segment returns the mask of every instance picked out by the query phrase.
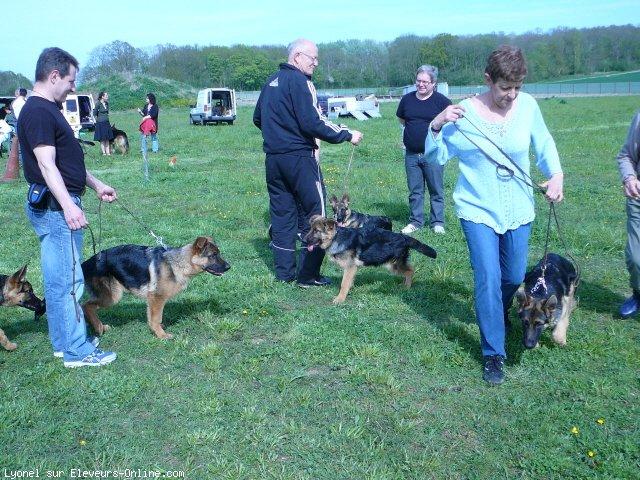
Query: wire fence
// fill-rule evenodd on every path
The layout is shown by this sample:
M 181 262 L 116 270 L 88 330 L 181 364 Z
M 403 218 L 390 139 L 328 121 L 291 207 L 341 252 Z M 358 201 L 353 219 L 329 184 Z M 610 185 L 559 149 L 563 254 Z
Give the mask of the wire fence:
M 633 95 L 640 94 L 640 82 L 605 82 L 597 83 L 542 83 L 524 84 L 522 90 L 536 96 L 585 96 L 608 95 Z M 318 94 L 338 96 L 375 95 L 381 99 L 394 99 L 402 97 L 403 87 L 363 87 L 359 88 L 339 89 L 318 89 Z M 448 96 L 455 98 L 483 93 L 488 88 L 484 85 L 470 86 L 450 86 L 448 88 Z M 260 91 L 238 91 L 235 96 L 240 104 L 256 104 Z

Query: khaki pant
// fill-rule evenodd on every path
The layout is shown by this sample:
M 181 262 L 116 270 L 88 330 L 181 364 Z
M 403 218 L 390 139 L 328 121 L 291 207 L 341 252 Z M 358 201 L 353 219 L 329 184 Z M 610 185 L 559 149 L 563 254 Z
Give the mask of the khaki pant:
M 640 200 L 631 199 L 627 199 L 627 243 L 625 253 L 627 268 L 630 275 L 630 285 L 632 289 L 640 292 Z

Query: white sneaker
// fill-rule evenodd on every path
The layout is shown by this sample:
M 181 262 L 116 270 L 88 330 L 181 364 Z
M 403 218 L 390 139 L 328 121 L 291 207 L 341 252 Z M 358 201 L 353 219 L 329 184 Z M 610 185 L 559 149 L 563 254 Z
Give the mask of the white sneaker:
M 99 337 L 95 336 L 87 336 L 87 341 L 93 345 L 93 346 L 98 347 L 100 343 L 100 341 Z M 57 358 L 63 358 L 63 352 L 61 351 L 53 351 L 53 356 Z
M 64 366 L 68 368 L 74 368 L 86 366 L 102 366 L 107 365 L 114 361 L 117 357 L 116 352 L 105 352 L 97 348 L 95 351 L 85 357 L 81 359 L 73 360 L 64 360 Z
M 441 225 L 435 225 L 433 228 L 433 232 L 437 234 L 445 234 L 445 228 Z
M 412 223 L 410 223 L 404 227 L 401 231 L 401 233 L 409 235 L 407 234 L 409 234 L 413 233 L 421 228 Z

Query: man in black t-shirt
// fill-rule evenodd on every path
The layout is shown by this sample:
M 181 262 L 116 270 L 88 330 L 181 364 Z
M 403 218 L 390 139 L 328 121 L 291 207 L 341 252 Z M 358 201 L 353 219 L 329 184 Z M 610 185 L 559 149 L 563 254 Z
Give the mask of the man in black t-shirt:
M 96 366 L 106 365 L 116 359 L 116 353 L 97 350 L 98 338 L 87 336 L 83 313 L 78 302 L 82 295 L 84 282 L 81 266 L 83 230 L 88 224 L 80 202 L 86 186 L 95 190 L 100 200 L 110 202 L 117 198 L 116 191 L 93 176 L 85 168 L 83 152 L 69 125 L 60 111 L 61 105 L 68 94 L 74 92 L 78 62 L 72 55 L 58 48 L 46 48 L 41 54 L 36 65 L 36 80 L 32 95 L 23 107 L 18 120 L 19 139 L 23 155 L 25 177 L 30 186 L 26 213 L 41 243 L 41 259 L 46 301 L 49 332 L 55 356 L 62 357 L 65 367 Z M 37 194 L 44 191 L 43 197 Z
M 424 147 L 429 125 L 437 115 L 453 102 L 446 97 L 436 91 L 438 69 L 430 65 L 423 65 L 417 70 L 416 79 L 416 91 L 403 96 L 398 107 L 396 114 L 404 128 L 403 133 L 403 141 L 405 148 L 405 164 L 409 194 L 409 201 L 411 213 L 409 223 L 402 229 L 402 233 L 409 234 L 424 226 L 424 195 L 426 182 L 430 197 L 430 226 L 435 233 L 444 233 L 444 200 L 443 173 L 444 167 L 435 162 L 427 162 L 424 153 Z

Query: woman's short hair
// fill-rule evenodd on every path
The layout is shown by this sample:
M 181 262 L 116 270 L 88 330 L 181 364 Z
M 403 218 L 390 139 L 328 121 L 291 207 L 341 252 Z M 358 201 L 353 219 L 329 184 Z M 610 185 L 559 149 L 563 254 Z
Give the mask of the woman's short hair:
M 152 105 L 155 105 L 156 103 L 156 98 L 154 94 L 153 93 L 149 93 L 148 92 L 147 97 Z
M 488 58 L 485 73 L 488 74 L 493 83 L 500 79 L 511 82 L 522 82 L 527 74 L 527 69 L 526 62 L 522 50 L 518 47 L 506 45 L 502 45 L 492 52 Z
M 418 68 L 416 74 L 416 78 L 419 74 L 423 73 L 427 73 L 429 75 L 432 82 L 435 83 L 437 82 L 438 72 L 438 68 L 434 66 L 430 65 L 423 65 Z
M 101 100 L 104 96 L 106 92 L 102 91 L 101 91 L 98 96 L 98 100 Z

